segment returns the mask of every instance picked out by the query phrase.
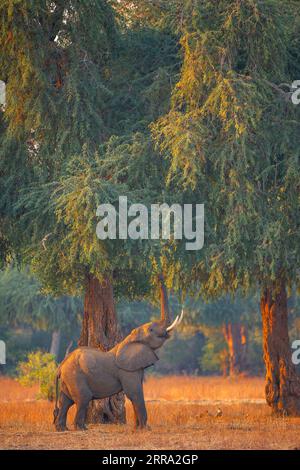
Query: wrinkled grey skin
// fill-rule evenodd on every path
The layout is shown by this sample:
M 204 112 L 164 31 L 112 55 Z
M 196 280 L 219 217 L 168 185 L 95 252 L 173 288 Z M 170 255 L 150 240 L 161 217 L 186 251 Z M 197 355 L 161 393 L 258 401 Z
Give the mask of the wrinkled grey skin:
M 106 398 L 123 390 L 127 397 L 132 403 L 135 415 L 136 427 L 143 428 L 147 426 L 147 413 L 145 405 L 143 390 L 143 381 L 144 369 L 154 364 L 159 359 L 154 351 L 161 347 L 169 336 L 167 329 L 169 322 L 168 306 L 165 288 L 162 283 L 161 320 L 145 324 L 133 330 L 130 335 L 108 352 L 103 352 L 96 348 L 82 347 L 75 350 L 63 361 L 58 370 L 56 382 L 56 390 L 59 377 L 61 382 L 59 401 L 59 408 L 57 408 L 57 397 L 54 413 L 54 423 L 57 431 L 67 430 L 66 423 L 68 410 L 75 402 L 77 410 L 74 423 L 76 429 L 86 429 L 85 422 L 87 409 L 90 401 L 94 399 Z

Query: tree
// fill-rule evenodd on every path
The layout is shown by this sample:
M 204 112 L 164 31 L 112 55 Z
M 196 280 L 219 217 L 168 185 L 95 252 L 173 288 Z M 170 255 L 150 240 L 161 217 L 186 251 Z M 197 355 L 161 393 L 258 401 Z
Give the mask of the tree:
M 8 125 L 5 119 L 4 108 L 0 106 L 0 184 L 1 188 L 0 201 L 0 268 L 7 266 L 17 254 L 20 243 L 19 234 L 17 227 L 16 212 L 15 206 L 18 200 L 20 188 L 25 186 L 30 183 L 32 176 L 32 170 L 28 164 L 29 155 L 25 143 L 19 141 L 8 133 Z
M 210 342 L 208 349 L 210 348 L 210 354 L 216 347 L 216 353 L 220 355 L 220 365 L 224 375 L 235 376 L 248 371 L 250 366 L 248 355 L 249 355 L 249 333 L 258 325 L 257 315 L 259 307 L 259 303 L 255 296 L 245 297 L 237 295 L 233 298 L 229 295 L 225 295 L 218 300 L 214 300 L 209 302 L 197 301 L 189 302 L 187 305 L 189 321 L 198 326 L 203 333 L 209 338 Z M 211 342 L 211 334 L 215 340 Z
M 141 296 L 149 292 L 151 264 L 146 263 L 146 257 L 153 253 L 148 245 L 141 247 L 141 240 L 134 243 L 99 241 L 96 236 L 96 209 L 100 203 L 116 203 L 119 194 L 127 195 L 131 201 L 148 202 L 162 192 L 165 164 L 153 150 L 148 124 L 166 111 L 171 87 L 170 78 L 177 60 L 177 45 L 174 38 L 156 31 L 118 32 L 113 11 L 107 1 L 87 2 L 83 0 L 63 2 L 58 1 L 36 4 L 32 2 L 4 2 L 0 10 L 4 26 L 0 36 L 5 47 L 0 59 L 1 72 L 7 85 L 7 104 L 5 109 L 6 133 L 23 145 L 26 165 L 31 171 L 30 183 L 18 185 L 16 202 L 6 211 L 17 226 L 20 238 L 17 248 L 24 263 L 29 263 L 41 281 L 46 292 L 56 295 L 84 293 L 84 311 L 80 345 L 92 345 L 109 350 L 120 338 L 114 303 L 114 295 Z M 113 413 L 100 412 L 101 420 L 124 420 L 124 398 L 120 396 L 107 401 Z M 155 244 L 154 252 L 159 254 L 159 244 Z M 12 153 L 6 149 L 7 162 Z
M 200 0 L 195 2 L 191 21 L 181 39 L 184 58 L 180 78 L 173 92 L 171 111 L 153 126 L 153 134 L 161 150 L 171 161 L 171 176 L 179 181 L 185 191 L 192 189 L 206 208 L 206 234 L 207 244 L 205 252 L 185 260 L 185 265 L 189 264 L 188 277 L 201 284 L 201 290 L 212 296 L 240 289 L 246 291 L 251 287 L 260 287 L 266 373 L 266 400 L 275 413 L 300 415 L 300 382 L 292 364 L 287 325 L 287 288 L 299 283 L 299 147 L 299 126 L 300 108 L 292 104 L 288 88 L 284 84 L 291 84 L 297 76 L 299 60 L 299 17 L 296 3 L 272 0 L 239 2 L 224 0 L 216 3 Z
M 0 7 L 1 28 L 0 35 L 1 49 L 0 60 L 1 80 L 6 83 L 6 99 L 5 108 L 0 108 L 0 153 L 1 157 L 0 168 L 1 187 L 5 188 L 0 195 L 0 211 L 1 223 L 0 245 L 2 253 L 1 263 L 13 255 L 19 257 L 23 249 L 30 240 L 24 240 L 24 233 L 19 231 L 17 222 L 20 215 L 20 211 L 17 204 L 22 190 L 34 182 L 49 182 L 56 178 L 66 160 L 77 151 L 81 151 L 82 146 L 87 140 L 91 146 L 105 135 L 104 113 L 107 100 L 110 93 L 103 83 L 107 65 L 115 47 L 116 39 L 116 32 L 112 10 L 105 1 L 89 2 L 83 1 L 52 1 L 44 0 L 40 2 L 12 1 L 4 0 Z
M 19 180 L 21 165 L 15 177 L 8 165 L 4 166 L 6 174 L 18 189 L 13 203 L 4 212 L 12 223 L 17 224 L 19 240 L 16 251 L 24 263 L 30 262 L 30 253 L 36 243 L 45 250 L 45 240 L 50 236 L 48 228 L 54 223 L 53 218 L 35 226 L 36 232 L 20 229 L 24 206 L 20 201 L 24 190 L 31 185 L 50 185 L 58 178 L 70 157 L 81 150 L 85 143 L 95 149 L 107 134 L 107 101 L 110 96 L 110 91 L 105 85 L 108 66 L 116 46 L 117 38 L 113 11 L 106 1 L 88 2 L 83 0 L 75 2 L 58 0 L 51 2 L 45 0 L 38 3 L 23 1 L 17 2 L 3 1 L 0 8 L 1 24 L 0 40 L 3 46 L 0 57 L 1 79 L 6 82 L 6 98 L 5 115 L 6 129 L 4 142 L 10 138 L 17 142 L 17 146 L 24 149 L 24 168 L 31 170 L 30 183 L 23 184 L 23 178 Z M 11 149 L 6 145 L 1 145 L 7 162 L 11 161 Z M 41 212 L 36 216 L 41 219 Z M 47 230 L 42 230 L 48 225 Z

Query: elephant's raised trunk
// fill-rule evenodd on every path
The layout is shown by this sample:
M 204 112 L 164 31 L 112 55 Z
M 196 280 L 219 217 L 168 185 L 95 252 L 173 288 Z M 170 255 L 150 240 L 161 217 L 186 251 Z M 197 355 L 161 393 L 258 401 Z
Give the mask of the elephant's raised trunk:
M 161 285 L 160 289 L 161 293 L 161 319 L 164 323 L 166 327 L 170 325 L 171 322 L 169 308 L 167 292 L 164 282 L 163 276 L 161 275 L 160 274 L 159 278 Z

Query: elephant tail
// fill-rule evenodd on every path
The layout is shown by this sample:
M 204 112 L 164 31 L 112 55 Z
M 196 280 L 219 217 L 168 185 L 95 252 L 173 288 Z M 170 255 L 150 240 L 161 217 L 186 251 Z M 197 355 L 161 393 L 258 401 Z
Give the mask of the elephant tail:
M 53 419 L 53 424 L 55 424 L 56 420 L 57 417 L 59 412 L 58 403 L 59 386 L 60 372 L 60 368 L 57 372 L 55 379 L 55 407 L 53 413 L 54 421 Z

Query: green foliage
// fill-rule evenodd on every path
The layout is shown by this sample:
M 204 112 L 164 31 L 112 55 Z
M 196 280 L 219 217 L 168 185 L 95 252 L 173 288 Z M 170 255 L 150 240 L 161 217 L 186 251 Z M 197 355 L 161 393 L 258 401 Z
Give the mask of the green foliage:
M 247 366 L 249 370 L 252 375 L 263 375 L 265 371 L 265 367 L 263 359 L 263 346 L 262 331 L 261 326 L 255 326 L 249 330 L 249 336 L 248 341 L 249 341 L 247 354 Z
M 245 297 L 237 293 L 233 296 L 229 295 L 225 295 L 216 300 L 204 301 L 200 299 L 189 299 L 186 303 L 186 317 L 185 322 L 190 323 L 194 325 L 198 325 L 210 327 L 219 327 L 228 323 L 240 323 L 244 325 L 253 326 L 259 324 L 260 320 L 259 309 L 259 301 L 257 293 Z
M 101 279 L 105 275 L 114 275 L 116 282 L 116 292 L 121 291 L 131 297 L 140 292 L 145 292 L 149 266 L 145 258 L 151 247 L 146 242 L 125 240 L 99 240 L 96 235 L 96 227 L 97 223 L 96 210 L 99 204 L 108 203 L 117 205 L 120 194 L 127 195 L 129 204 L 140 201 L 139 195 L 145 198 L 157 193 L 154 175 L 158 175 L 157 158 L 153 158 L 151 164 L 145 165 L 146 155 L 149 155 L 149 142 L 143 140 L 141 135 L 135 134 L 130 142 L 112 140 L 102 149 L 102 153 L 90 154 L 85 146 L 81 154 L 70 160 L 68 167 L 57 183 L 33 188 L 23 201 L 28 211 L 22 221 L 25 230 L 31 230 L 31 237 L 36 243 L 27 250 L 28 260 L 46 288 L 59 296 L 65 293 L 76 294 L 85 286 L 86 276 L 91 273 Z M 38 238 L 42 236 L 42 223 L 38 213 L 46 214 L 48 220 L 54 222 L 47 230 L 52 230 L 47 238 L 46 249 Z M 143 179 L 146 168 L 153 170 L 151 177 Z M 29 229 L 28 223 L 34 212 L 34 222 Z M 143 270 L 144 278 L 138 275 L 139 270 Z
M 16 365 L 28 352 L 38 348 L 46 350 L 50 347 L 50 339 L 53 331 L 60 330 L 62 337 L 62 350 L 67 347 L 67 344 L 78 336 L 80 324 L 80 319 L 83 306 L 81 298 L 63 296 L 56 298 L 43 292 L 40 284 L 28 269 L 20 270 L 10 267 L 0 272 L 0 338 L 6 342 L 7 350 L 7 364 L 2 368 L 5 373 L 14 374 Z
M 19 326 L 28 325 L 37 330 L 52 331 L 58 328 L 62 329 L 66 333 L 74 332 L 79 324 L 79 314 L 82 309 L 82 300 L 78 298 L 63 296 L 56 298 L 50 295 L 45 295 L 42 291 L 40 283 L 33 276 L 28 270 L 19 271 L 17 268 L 8 268 L 0 273 L 0 319 L 2 324 L 13 326 Z
M 37 384 L 39 385 L 39 393 L 37 398 L 47 399 L 51 401 L 54 399 L 55 389 L 54 385 L 55 381 L 55 376 L 57 369 L 57 365 L 54 356 L 51 354 L 40 351 L 28 353 L 27 361 L 19 363 L 18 368 L 18 381 L 25 386 L 31 386 Z
M 0 269 L 9 263 L 16 254 L 20 245 L 20 234 L 18 230 L 16 205 L 19 197 L 21 188 L 29 184 L 32 179 L 32 170 L 28 162 L 29 155 L 24 142 L 19 141 L 8 133 L 7 124 L 5 120 L 3 111 L 0 110 L 0 185 L 1 189 L 0 200 Z
M 188 330 L 200 331 L 205 337 L 205 342 L 199 362 L 202 370 L 208 373 L 222 373 L 227 376 L 229 364 L 229 353 L 228 344 L 224 336 L 223 326 L 228 325 L 232 325 L 237 324 L 247 328 L 247 353 L 244 366 L 248 372 L 261 374 L 262 370 L 262 350 L 261 321 L 259 311 L 259 302 L 257 293 L 245 297 L 238 293 L 235 296 L 225 295 L 216 300 L 204 301 L 201 299 L 187 299 L 185 303 L 185 328 Z
M 257 284 L 268 285 L 283 275 L 290 284 L 298 282 L 300 254 L 299 249 L 299 188 L 300 108 L 292 104 L 289 94 L 284 92 L 283 83 L 291 84 L 297 76 L 300 51 L 295 49 L 299 29 L 299 17 L 296 3 L 271 0 L 258 1 L 248 0 L 242 2 L 225 0 L 219 2 L 195 1 L 191 20 L 181 41 L 184 58 L 179 81 L 173 89 L 171 111 L 152 125 L 153 135 L 163 155 L 170 159 L 169 181 L 176 181 L 183 191 L 193 190 L 194 199 L 205 203 L 206 215 L 206 239 L 210 241 L 203 252 L 196 257 L 187 257 L 181 262 L 189 277 L 201 286 L 201 290 L 210 296 L 242 288 L 246 291 Z
M 106 1 L 102 0 L 88 2 L 84 0 L 68 1 L 55 0 L 51 2 L 44 0 L 38 3 L 31 1 L 14 1 L 6 0 L 1 3 L 0 13 L 1 23 L 1 33 L 0 40 L 3 47 L 0 59 L 0 67 L 3 80 L 7 81 L 7 106 L 5 112 L 9 121 L 9 127 L 12 133 L 27 133 L 42 146 L 47 155 L 52 157 L 69 153 L 71 147 L 78 150 L 87 138 L 94 139 L 95 133 L 104 131 L 103 121 L 104 103 L 109 93 L 104 84 L 105 68 L 116 42 L 116 33 L 113 14 Z
M 199 358 L 200 367 L 204 372 L 209 374 L 212 373 L 223 374 L 225 377 L 228 373 L 229 361 L 229 356 L 228 345 L 220 328 L 209 328 L 200 328 L 205 337 L 204 345 L 202 350 L 202 354 Z M 262 347 L 262 334 L 260 326 L 253 326 L 248 331 L 248 339 L 246 363 L 246 368 L 245 373 L 253 375 L 263 375 L 264 369 Z
M 51 182 L 59 175 L 64 161 L 81 150 L 84 143 L 88 142 L 90 147 L 96 147 L 107 132 L 104 120 L 108 105 L 107 101 L 111 95 L 105 83 L 108 72 L 108 65 L 117 45 L 117 32 L 115 27 L 113 11 L 105 0 L 88 2 L 84 0 L 62 2 L 61 0 L 36 2 L 19 0 L 15 1 L 5 0 L 0 5 L 0 40 L 2 47 L 0 57 L 0 78 L 6 82 L 6 103 L 5 110 L 0 110 L 0 182 L 4 189 L 0 196 L 0 217 L 1 223 L 0 244 L 1 263 L 10 261 L 12 256 L 22 258 L 25 248 L 42 239 L 50 231 L 46 228 L 53 223 L 51 218 L 45 220 L 45 213 L 38 212 L 37 218 L 44 220 L 43 229 L 33 241 L 31 231 L 23 230 L 19 223 L 24 207 L 20 202 L 21 195 L 33 184 L 43 184 Z
M 170 0 L 167 2 L 164 0 L 157 0 L 149 2 L 149 0 L 123 0 L 120 2 L 117 0 L 110 0 L 110 2 L 118 13 L 118 20 L 122 27 L 125 29 L 129 27 L 134 30 L 139 29 L 151 28 L 155 30 L 169 31 L 173 33 L 179 33 L 189 22 L 193 4 L 193 0 Z
M 122 332 L 125 337 L 128 334 L 135 328 L 141 325 L 141 324 L 149 322 L 153 318 L 158 318 L 159 316 L 158 309 L 156 309 L 150 304 L 146 302 L 140 301 L 130 302 L 122 300 L 117 305 L 117 311 L 118 321 Z
M 146 259 L 159 253 L 159 243 L 154 244 L 154 255 L 149 244 L 122 242 L 99 241 L 96 236 L 96 208 L 101 203 L 117 201 L 119 194 L 128 195 L 130 202 L 159 202 L 163 199 L 164 175 L 167 165 L 154 150 L 148 126 L 152 120 L 157 118 L 168 110 L 170 94 L 178 62 L 178 45 L 174 35 L 157 28 L 128 28 L 117 31 L 113 10 L 106 1 L 88 3 L 82 0 L 73 3 L 56 1 L 50 6 L 47 2 L 35 7 L 33 3 L 18 2 L 12 6 L 5 1 L 0 11 L 4 25 L 5 54 L 1 59 L 8 77 L 5 136 L 18 137 L 25 148 L 23 158 L 30 177 L 19 185 L 16 199 L 7 211 L 20 239 L 16 249 L 23 261 L 31 265 L 47 292 L 59 295 L 67 293 L 76 294 L 84 289 L 87 275 L 108 276 L 115 280 L 115 291 L 130 298 L 147 293 L 151 263 L 145 263 Z M 34 32 L 31 38 L 24 16 Z M 22 84 L 17 94 L 15 85 L 18 80 Z M 14 50 L 17 39 L 20 43 L 17 55 Z M 11 171 L 7 162 L 4 169 Z
M 17 364 L 25 359 L 28 353 L 34 350 L 48 348 L 49 344 L 49 333 L 42 331 L 34 331 L 29 327 L 12 327 L 0 320 L 0 338 L 6 343 L 6 364 L 1 366 L 1 372 L 14 377 L 16 373 Z

